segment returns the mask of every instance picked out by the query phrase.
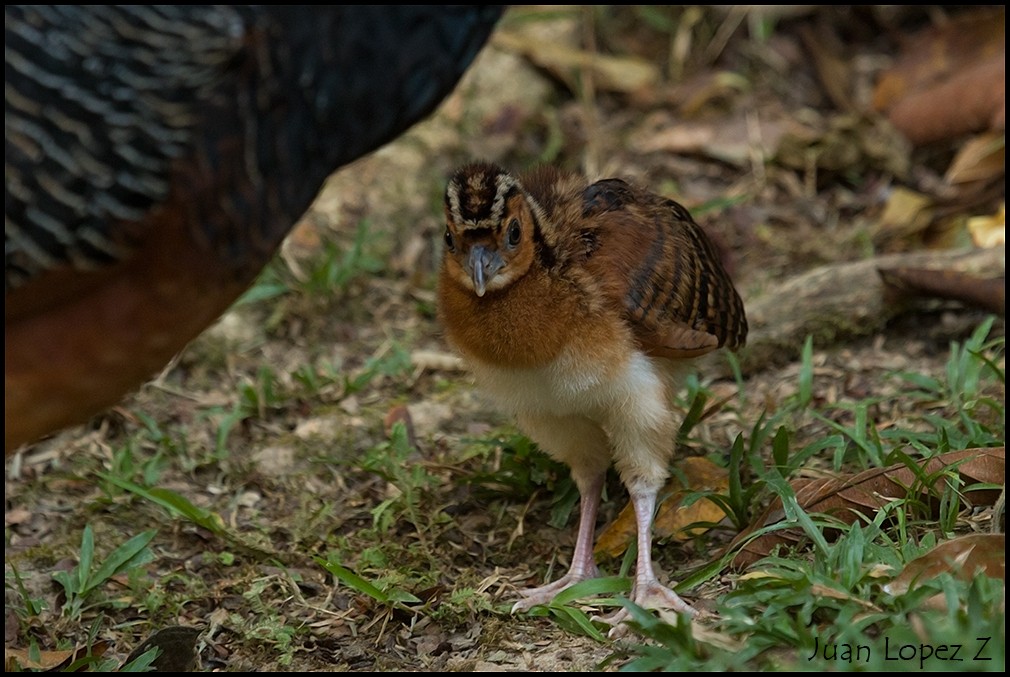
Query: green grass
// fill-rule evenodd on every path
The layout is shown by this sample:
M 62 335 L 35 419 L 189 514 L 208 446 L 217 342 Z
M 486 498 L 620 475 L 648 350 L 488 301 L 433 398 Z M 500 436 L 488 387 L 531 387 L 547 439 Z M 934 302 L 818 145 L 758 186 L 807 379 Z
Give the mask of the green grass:
M 295 276 L 280 258 L 275 258 L 263 271 L 252 286 L 235 303 L 236 307 L 264 302 L 294 292 L 317 298 L 328 298 L 345 293 L 352 282 L 365 275 L 379 273 L 383 268 L 383 262 L 376 253 L 376 240 L 370 236 L 370 223 L 366 220 L 361 220 L 356 229 L 353 240 L 347 245 L 331 240 L 322 241 L 320 251 L 313 258 L 313 263 L 302 277 Z
M 94 536 L 90 526 L 86 526 L 83 533 L 77 566 L 70 571 L 57 571 L 52 578 L 62 586 L 65 596 L 65 601 L 62 611 L 64 615 L 73 619 L 79 619 L 86 604 L 90 603 L 93 593 L 116 575 L 139 568 L 151 561 L 153 556 L 147 547 L 156 534 L 156 531 L 145 531 L 129 539 L 117 547 L 101 562 L 95 561 L 95 545 Z
M 609 663 L 625 670 L 912 670 L 925 669 L 1001 670 L 1005 662 L 1002 582 L 979 576 L 967 582 L 944 574 L 901 594 L 889 594 L 885 584 L 910 561 L 966 527 L 956 475 L 945 469 L 939 482 L 919 469 L 918 461 L 953 449 L 1004 444 L 1002 339 L 989 339 L 990 321 L 966 340 L 954 344 L 941 377 L 902 371 L 885 377 L 907 406 L 885 427 L 877 421 L 882 395 L 834 405 L 820 402 L 811 343 L 803 351 L 794 392 L 773 412 L 745 422 L 729 450 L 708 447 L 702 434 L 713 411 L 745 407 L 745 395 L 719 403 L 700 381 L 692 378 L 676 404 L 685 415 L 679 443 L 726 465 L 731 480 L 725 493 L 697 493 L 717 501 L 728 515 L 722 533 L 743 530 L 774 497 L 783 502 L 785 522 L 768 528 L 792 527 L 806 535 L 806 548 L 775 553 L 742 572 L 731 572 L 716 529 L 696 545 L 710 556 L 693 570 L 676 572 L 679 592 L 691 599 L 703 586 L 718 583 L 727 589 L 708 601 L 712 615 L 675 625 L 631 604 L 634 635 L 614 645 L 594 617 L 625 603 L 634 552 L 627 552 L 616 576 L 583 583 L 527 615 L 552 623 L 560 632 L 584 636 L 611 648 Z M 460 554 L 458 568 L 447 569 L 447 543 L 459 513 L 484 512 L 492 524 L 511 522 L 520 508 L 543 510 L 553 527 L 570 529 L 579 497 L 567 471 L 510 428 L 494 429 L 442 454 L 427 440 L 415 449 L 402 423 L 337 464 L 350 483 L 375 486 L 352 524 L 339 526 L 347 511 L 335 496 L 301 505 L 282 545 L 268 525 L 239 529 L 224 520 L 225 506 L 204 507 L 162 484 L 176 466 L 196 474 L 214 467 L 192 462 L 195 452 L 175 427 L 139 416 L 136 433 L 111 451 L 100 477 L 98 505 L 157 513 L 177 530 L 197 529 L 209 540 L 203 563 L 229 582 L 221 593 L 243 599 L 243 611 L 229 611 L 226 623 L 249 646 L 268 652 L 278 666 L 295 666 L 315 636 L 302 620 L 320 605 L 297 594 L 308 571 L 324 577 L 334 594 L 350 594 L 378 626 L 435 622 L 464 627 L 480 619 L 514 623 L 507 599 L 492 605 L 475 578 L 467 578 L 468 556 Z M 55 614 L 65 622 L 88 623 L 92 636 L 123 608 L 169 620 L 211 590 L 181 570 L 159 578 L 150 575 L 151 545 L 164 542 L 165 530 L 134 531 L 99 544 L 86 523 L 72 569 L 53 575 L 63 592 L 58 601 L 27 589 L 14 565 L 6 578 L 18 601 L 12 608 L 26 629 Z M 907 492 L 851 525 L 806 510 L 797 501 L 790 482 L 810 469 L 851 473 L 898 463 L 919 471 Z M 280 378 L 268 367 L 240 384 L 232 414 L 268 425 L 271 418 L 328 388 L 366 396 L 376 384 L 408 373 L 404 350 L 394 344 L 349 376 L 335 371 L 324 383 Z M 524 558 L 499 537 L 489 549 L 514 561 Z M 941 661 L 936 651 L 960 643 L 963 661 Z M 117 667 L 111 658 L 81 658 L 90 669 Z M 241 445 L 249 432 L 233 428 L 229 446 Z M 531 507 L 533 497 L 550 499 L 550 508 Z M 114 593 L 114 577 L 128 592 Z M 983 648 L 978 637 L 995 638 Z
M 911 549 L 894 542 L 877 526 L 854 526 L 821 556 L 811 560 L 795 556 L 767 558 L 754 569 L 762 575 L 739 580 L 734 590 L 721 599 L 717 607 L 718 622 L 701 634 L 692 631 L 698 624 L 673 626 L 638 608 L 632 609 L 636 627 L 648 643 L 637 643 L 630 648 L 624 670 L 713 671 L 750 669 L 771 670 L 923 670 L 1003 671 L 1005 663 L 1005 616 L 1002 610 L 1003 582 L 980 575 L 969 583 L 946 576 L 924 583 L 906 595 L 892 596 L 884 592 L 877 572 L 882 564 L 900 566 Z M 940 647 L 963 645 L 958 662 L 938 660 Z M 936 594 L 953 603 L 943 610 L 932 610 L 925 602 Z
M 752 566 L 747 575 L 729 575 L 733 590 L 718 598 L 712 618 L 672 625 L 620 598 L 628 589 L 627 569 L 633 559 L 626 557 L 621 576 L 584 582 L 529 614 L 550 619 L 563 630 L 605 642 L 606 627 L 592 620 L 592 610 L 629 604 L 639 640 L 616 649 L 611 659 L 627 670 L 799 669 L 808 670 L 917 669 L 1000 670 L 1004 664 L 1002 582 L 979 576 L 969 582 L 942 575 L 898 596 L 887 593 L 883 585 L 905 565 L 959 528 L 959 487 L 953 474 L 941 481 L 920 471 L 918 461 L 953 449 L 1003 444 L 1003 404 L 991 394 L 1004 382 L 998 363 L 1004 340 L 987 340 L 993 322 L 987 321 L 963 344 L 953 343 L 944 379 L 934 379 L 903 371 L 887 377 L 901 385 L 914 382 L 916 389 L 902 394 L 914 402 L 930 402 L 930 406 L 881 431 L 873 418 L 880 396 L 833 406 L 816 404 L 812 345 L 808 340 L 802 355 L 796 392 L 772 415 L 764 415 L 735 440 L 727 460 L 731 483 L 726 494 L 703 494 L 721 503 L 735 529 L 743 529 L 773 496 L 783 502 L 785 521 L 772 528 L 799 527 L 811 545 L 808 550 L 778 553 Z M 553 496 L 551 523 L 560 528 L 568 523 L 579 496 L 564 467 L 552 461 L 521 435 L 496 432 L 472 441 L 466 457 L 478 467 L 462 479 L 487 500 L 518 499 L 542 490 Z M 885 506 L 851 525 L 802 509 L 789 482 L 811 465 L 852 473 L 902 462 L 917 472 L 918 481 Z M 401 493 L 377 506 L 375 528 L 380 532 L 400 518 L 419 525 L 418 493 L 426 490 L 424 478 L 401 467 L 409 454 L 401 433 L 395 430 L 389 442 L 376 448 L 363 466 L 397 485 Z M 692 431 L 702 424 L 711 395 L 693 379 L 680 405 L 686 412 L 680 440 L 693 444 Z M 728 556 L 681 575 L 681 593 L 727 574 Z M 388 593 L 330 562 L 326 567 L 343 582 L 387 605 Z M 959 663 L 941 661 L 942 647 L 965 643 Z M 797 429 L 820 424 L 823 434 L 799 443 Z M 938 610 L 929 603 L 937 594 L 955 603 Z M 923 500 L 923 487 L 942 487 L 932 491 L 939 508 Z M 987 645 L 968 647 L 965 638 L 994 638 Z
M 944 574 L 897 596 L 887 593 L 885 583 L 938 542 L 968 528 L 960 497 L 967 488 L 949 467 L 929 475 L 918 462 L 952 450 L 1005 444 L 1004 404 L 994 393 L 1002 390 L 1005 375 L 999 366 L 1004 348 L 1004 338 L 988 339 L 993 319 L 984 322 L 964 344 L 953 342 L 943 379 L 902 371 L 887 376 L 905 390 L 900 393 L 912 405 L 899 424 L 880 429 L 874 415 L 883 397 L 818 407 L 810 341 L 804 345 L 795 395 L 786 399 L 773 415 L 764 415 L 734 441 L 727 460 L 730 481 L 727 493 L 697 492 L 719 503 L 735 530 L 742 530 L 773 497 L 782 501 L 784 520 L 754 533 L 789 527 L 801 529 L 810 545 L 806 550 L 775 553 L 750 567 L 745 574 L 730 575 L 732 590 L 717 599 L 715 613 L 700 621 L 671 624 L 613 594 L 621 578 L 585 582 L 530 613 L 551 618 L 563 629 L 602 641 L 604 626 L 592 623 L 586 605 L 629 607 L 639 640 L 616 650 L 610 660 L 626 670 L 698 671 L 725 670 L 1002 670 L 1005 664 L 1003 582 L 980 575 L 963 580 Z M 903 463 L 917 477 L 906 493 L 852 524 L 803 510 L 789 481 L 810 466 L 851 473 Z M 521 494 L 544 484 L 536 451 L 522 437 L 509 439 L 498 473 L 473 478 L 484 486 Z M 679 440 L 689 441 L 711 396 L 694 379 L 680 405 L 686 412 Z M 681 593 L 727 574 L 728 554 L 690 572 L 679 573 Z M 819 424 L 824 433 L 798 446 L 796 430 Z
M 952 343 L 944 379 L 905 372 L 890 377 L 915 387 L 901 396 L 930 405 L 901 424 L 878 431 L 871 413 L 877 403 L 874 398 L 818 411 L 810 395 L 814 391 L 809 342 L 801 365 L 797 395 L 773 416 L 759 420 L 747 435 L 738 437 L 730 456 L 730 491 L 717 499 L 738 528 L 773 496 L 782 500 L 786 524 L 803 529 L 811 545 L 808 550 L 773 554 L 734 578 L 731 591 L 718 599 L 714 617 L 700 622 L 671 625 L 643 609 L 631 608 L 642 641 L 613 654 L 626 670 L 694 671 L 699 670 L 990 670 L 1002 672 L 1005 666 L 1003 581 L 978 575 L 964 581 L 947 574 L 923 582 L 901 595 L 888 594 L 884 585 L 911 560 L 927 551 L 937 542 L 967 528 L 957 495 L 963 490 L 951 472 L 942 483 L 920 471 L 917 461 L 952 450 L 1005 444 L 1004 403 L 992 393 L 1003 390 L 1004 374 L 999 365 L 1005 340 L 987 338 L 993 322 L 989 319 L 963 344 Z M 788 479 L 817 459 L 837 471 L 855 472 L 902 462 L 919 473 L 919 482 L 873 513 L 848 526 L 826 516 L 806 513 L 797 503 Z M 794 452 L 791 431 L 811 419 L 825 425 L 825 435 Z M 922 500 L 924 487 L 943 487 L 931 493 L 936 502 Z M 709 568 L 711 578 L 721 569 Z

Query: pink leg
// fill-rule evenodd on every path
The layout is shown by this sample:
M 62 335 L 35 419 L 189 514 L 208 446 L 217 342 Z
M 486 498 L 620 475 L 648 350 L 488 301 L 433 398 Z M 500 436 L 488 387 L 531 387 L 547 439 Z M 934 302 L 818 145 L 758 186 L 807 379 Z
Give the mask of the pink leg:
M 660 583 L 655 574 L 651 557 L 652 527 L 657 495 L 657 490 L 651 489 L 632 488 L 631 496 L 637 520 L 637 543 L 638 547 L 635 580 L 632 591 L 631 600 L 640 606 L 651 609 L 669 609 L 680 613 L 695 614 L 694 609 L 680 598 L 674 591 Z M 621 622 L 627 619 L 628 613 L 624 608 L 601 620 L 615 627 L 610 633 L 611 637 L 620 636 L 624 632 L 618 629 Z
M 593 552 L 596 519 L 606 473 L 600 473 L 585 484 L 579 483 L 581 497 L 580 506 L 580 519 L 577 540 L 570 569 L 563 577 L 552 583 L 539 587 L 520 591 L 520 598 L 512 608 L 511 612 L 525 611 L 537 605 L 549 603 L 557 594 L 581 581 L 599 577 L 599 571 L 595 563 Z

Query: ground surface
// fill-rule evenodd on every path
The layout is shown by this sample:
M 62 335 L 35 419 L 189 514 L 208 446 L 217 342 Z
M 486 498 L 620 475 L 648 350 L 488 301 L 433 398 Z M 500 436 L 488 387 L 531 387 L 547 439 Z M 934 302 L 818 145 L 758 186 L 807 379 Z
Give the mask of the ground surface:
M 255 290 L 266 297 L 240 305 L 191 346 L 159 377 L 105 416 L 26 450 L 6 473 L 7 647 L 57 649 L 84 645 L 90 628 L 120 659 L 156 629 L 177 624 L 199 627 L 201 666 L 220 670 L 598 670 L 621 666 L 620 646 L 583 637 L 547 618 L 507 614 L 514 590 L 563 572 L 574 541 L 574 513 L 558 528 L 549 524 L 558 491 L 574 498 L 561 470 L 528 452 L 455 364 L 434 317 L 434 282 L 442 229 L 440 194 L 447 176 L 463 160 L 486 157 L 518 169 L 538 161 L 557 162 L 597 177 L 624 175 L 683 202 L 720 244 L 745 301 L 757 300 L 777 283 L 819 265 L 968 242 L 967 230 L 939 219 L 884 221 L 882 215 L 898 186 L 935 198 L 957 145 L 941 142 L 914 149 L 876 116 L 863 114 L 877 76 L 898 58 L 897 39 L 938 18 L 940 10 L 903 15 L 813 8 L 794 17 L 752 16 L 691 10 L 566 10 L 510 14 L 499 37 L 436 116 L 395 143 L 337 173 Z M 814 397 L 823 404 L 880 396 L 879 417 L 901 416 L 901 392 L 890 371 L 942 375 L 951 340 L 964 340 L 985 314 L 956 304 L 924 306 L 814 347 Z M 702 383 L 729 402 L 697 427 L 682 454 L 719 456 L 760 416 L 797 391 L 798 345 L 774 362 L 745 369 L 742 393 L 719 357 Z M 51 574 L 78 564 L 85 525 L 94 530 L 96 561 L 144 530 L 155 529 L 148 560 L 114 575 L 73 609 Z M 656 556 L 664 578 L 706 561 L 732 534 L 715 534 L 698 542 L 657 544 Z M 123 482 L 162 489 L 220 517 L 201 525 L 123 487 Z M 947 211 L 971 217 L 995 213 L 1003 194 L 945 192 Z M 328 561 L 353 571 L 387 595 L 408 594 L 401 604 L 376 600 L 320 563 Z M 599 70 L 560 65 L 586 45 L 591 52 L 624 59 Z M 818 65 L 835 55 L 848 85 L 842 96 L 828 91 Z M 703 610 L 732 583 L 718 575 L 686 597 Z M 600 524 L 614 519 L 627 497 L 612 477 Z M 826 431 L 813 423 L 795 434 L 802 445 Z M 392 421 L 408 419 L 409 439 L 391 435 Z M 43 611 L 27 613 L 25 598 L 42 601 Z M 604 560 L 604 568 L 614 574 L 620 560 Z M 15 567 L 23 580 L 23 592 L 11 580 Z

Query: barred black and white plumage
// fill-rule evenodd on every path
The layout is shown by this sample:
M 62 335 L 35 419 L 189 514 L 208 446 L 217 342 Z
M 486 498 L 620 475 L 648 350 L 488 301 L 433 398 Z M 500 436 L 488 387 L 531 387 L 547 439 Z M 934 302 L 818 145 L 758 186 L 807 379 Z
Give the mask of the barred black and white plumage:
M 384 144 L 429 113 L 450 92 L 487 39 L 503 8 L 496 6 L 5 6 L 5 450 L 99 412 L 166 364 L 176 352 L 220 315 L 258 274 L 332 171 Z
M 428 113 L 453 86 L 485 40 L 499 9 L 358 6 L 313 8 L 233 6 L 5 6 L 5 287 L 9 290 L 53 266 L 100 267 L 127 256 L 138 234 L 123 224 L 142 226 L 144 218 L 175 190 L 210 193 L 196 198 L 191 220 L 229 265 L 258 267 L 314 197 L 324 177 L 336 168 L 385 142 Z

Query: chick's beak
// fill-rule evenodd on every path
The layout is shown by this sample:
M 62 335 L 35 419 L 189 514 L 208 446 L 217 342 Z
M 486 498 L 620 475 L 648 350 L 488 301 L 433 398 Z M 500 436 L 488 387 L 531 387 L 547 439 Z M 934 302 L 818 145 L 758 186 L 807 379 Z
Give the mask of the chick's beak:
M 476 245 L 471 248 L 467 265 L 473 281 L 474 289 L 478 297 L 482 297 L 486 294 L 487 285 L 504 265 L 503 261 L 499 252 L 488 249 L 482 245 Z

